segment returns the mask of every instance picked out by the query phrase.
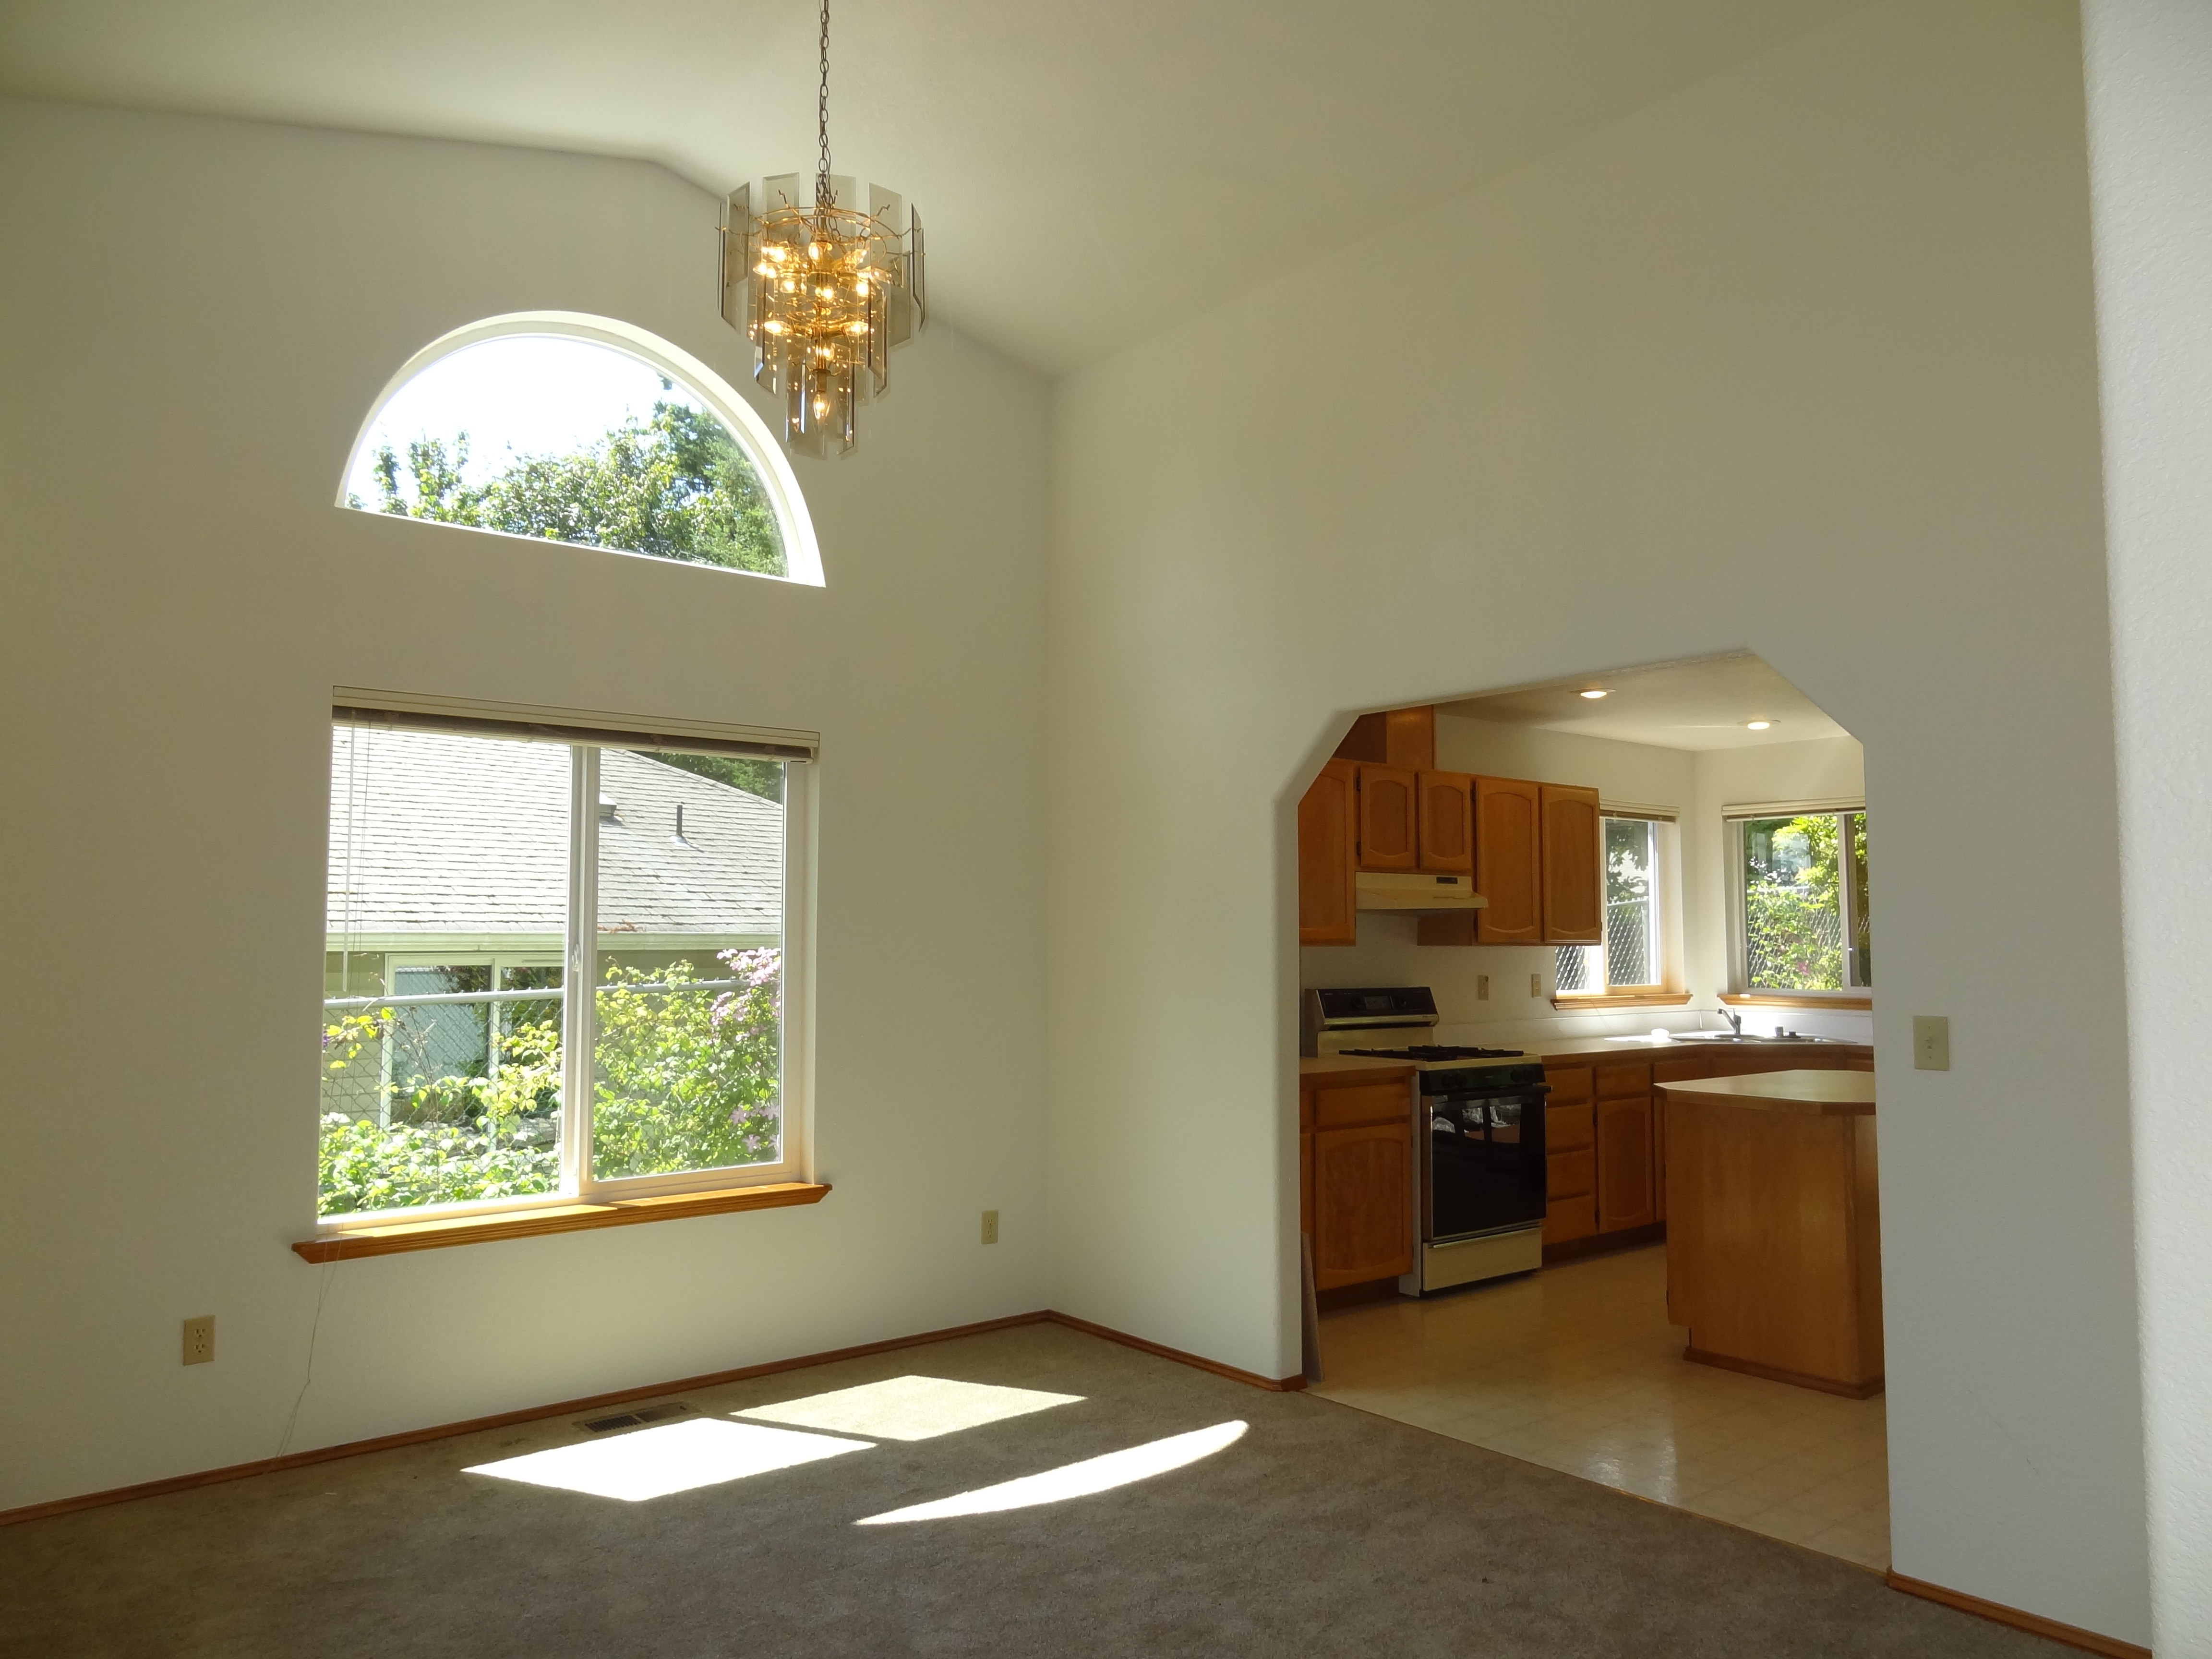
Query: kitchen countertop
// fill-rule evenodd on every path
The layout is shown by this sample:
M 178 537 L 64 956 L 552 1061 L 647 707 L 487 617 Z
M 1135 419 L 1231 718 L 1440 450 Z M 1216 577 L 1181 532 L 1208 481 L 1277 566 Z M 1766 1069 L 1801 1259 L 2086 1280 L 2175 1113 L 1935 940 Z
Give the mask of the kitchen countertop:
M 1302 1057 L 1300 1060 L 1300 1078 L 1358 1073 L 1389 1073 L 1389 1077 L 1376 1077 L 1373 1080 L 1380 1082 L 1412 1075 L 1414 1067 L 1402 1061 L 1357 1056 Z
M 1655 1054 L 1674 1055 L 1785 1050 L 1799 1048 L 1846 1053 L 1870 1052 L 1870 1045 L 1838 1041 L 1805 1038 L 1736 1042 L 1642 1037 L 1592 1037 L 1551 1039 L 1528 1049 L 1531 1055 L 1550 1060 L 1615 1054 L 1641 1058 Z
M 1792 1070 L 1729 1078 L 1701 1079 L 1657 1085 L 1673 1100 L 1768 1110 L 1836 1116 L 1873 1115 L 1875 1110 L 1875 1079 L 1871 1073 L 1828 1070 Z

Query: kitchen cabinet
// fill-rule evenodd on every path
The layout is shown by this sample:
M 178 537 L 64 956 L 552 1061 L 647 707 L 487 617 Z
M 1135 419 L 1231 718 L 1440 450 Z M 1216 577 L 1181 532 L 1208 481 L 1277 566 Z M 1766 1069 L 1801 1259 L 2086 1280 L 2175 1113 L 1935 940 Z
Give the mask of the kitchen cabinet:
M 1350 761 L 1331 759 L 1301 799 L 1297 814 L 1297 836 L 1299 936 L 1301 945 L 1351 945 L 1356 942 L 1355 868 L 1358 826 L 1357 765 Z
M 1547 1067 L 1547 1080 L 1553 1091 L 1547 1101 L 1547 1209 L 1543 1241 L 1548 1247 L 1592 1237 L 1596 1231 L 1595 1134 L 1591 1066 Z
M 1400 1276 L 1413 1271 L 1414 1231 L 1412 1073 L 1408 1071 L 1377 1081 L 1372 1072 L 1309 1077 L 1302 1080 L 1300 1119 L 1301 1225 L 1311 1242 L 1317 1292 Z
M 1466 774 L 1425 771 L 1417 774 L 1419 870 L 1424 872 L 1473 874 L 1474 865 L 1473 776 Z
M 1667 1218 L 1667 1111 L 1663 1085 L 1702 1079 L 1713 1075 L 1711 1056 L 1691 1056 L 1653 1061 L 1652 1159 L 1656 1219 L 1663 1223 Z
M 1359 716 L 1335 750 L 1336 757 L 1356 762 L 1381 763 L 1417 771 L 1435 769 L 1435 716 L 1432 706 L 1419 706 Z
M 1401 1275 L 1413 1271 L 1411 1133 L 1408 1125 L 1397 1123 L 1316 1131 L 1313 1138 L 1315 1198 L 1313 1237 L 1317 1291 Z
M 1413 872 L 1418 864 L 1417 772 L 1408 769 L 1365 763 L 1358 768 L 1358 869 L 1370 871 Z
M 1474 942 L 1484 945 L 1537 945 L 1542 943 L 1540 804 L 1540 785 L 1527 781 L 1477 776 L 1472 781 L 1475 830 L 1475 887 L 1488 901 L 1487 907 L 1475 913 Z
M 1649 1227 L 1656 1221 L 1650 1063 L 1640 1061 L 1595 1067 L 1596 1212 L 1600 1234 Z
M 1602 835 L 1599 793 L 1593 788 L 1545 783 L 1540 787 L 1541 920 L 1543 942 L 1550 945 L 1597 944 L 1603 939 Z

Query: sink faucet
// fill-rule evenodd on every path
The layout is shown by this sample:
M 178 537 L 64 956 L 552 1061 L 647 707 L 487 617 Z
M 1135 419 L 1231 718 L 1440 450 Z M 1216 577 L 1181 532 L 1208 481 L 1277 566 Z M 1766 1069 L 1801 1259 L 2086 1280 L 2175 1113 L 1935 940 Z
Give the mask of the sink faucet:
M 1719 1012 L 1721 1016 L 1729 1024 L 1734 1035 L 1741 1038 L 1742 1029 L 1742 1016 L 1723 1007 Z

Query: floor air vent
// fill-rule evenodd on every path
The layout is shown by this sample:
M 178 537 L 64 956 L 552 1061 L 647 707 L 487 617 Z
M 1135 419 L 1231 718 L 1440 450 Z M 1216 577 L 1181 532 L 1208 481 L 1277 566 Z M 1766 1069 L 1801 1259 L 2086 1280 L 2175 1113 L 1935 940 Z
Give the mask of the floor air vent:
M 662 1421 L 689 1413 L 691 1408 L 682 1403 L 670 1403 L 647 1407 L 636 1410 L 580 1421 L 578 1426 L 594 1433 L 600 1433 Z

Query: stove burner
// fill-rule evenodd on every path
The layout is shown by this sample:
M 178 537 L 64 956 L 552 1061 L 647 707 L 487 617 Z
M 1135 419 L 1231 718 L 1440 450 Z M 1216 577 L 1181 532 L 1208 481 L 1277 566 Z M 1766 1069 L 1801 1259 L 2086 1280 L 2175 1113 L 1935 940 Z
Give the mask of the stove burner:
M 1437 1061 L 1502 1058 L 1524 1058 L 1524 1051 L 1508 1049 L 1434 1045 L 1419 1045 L 1400 1049 L 1354 1048 L 1340 1051 L 1347 1055 L 1419 1061 Z

